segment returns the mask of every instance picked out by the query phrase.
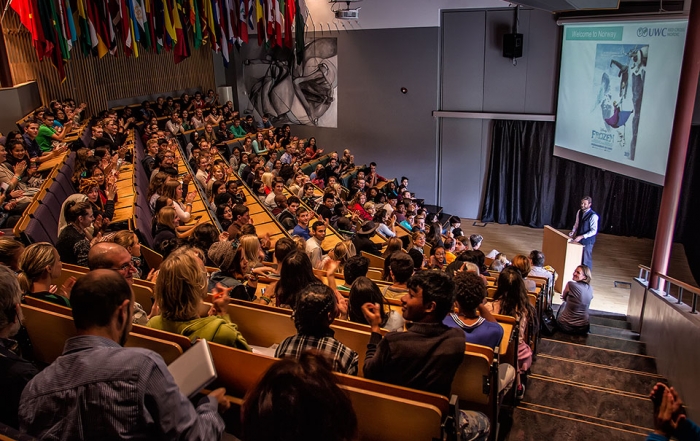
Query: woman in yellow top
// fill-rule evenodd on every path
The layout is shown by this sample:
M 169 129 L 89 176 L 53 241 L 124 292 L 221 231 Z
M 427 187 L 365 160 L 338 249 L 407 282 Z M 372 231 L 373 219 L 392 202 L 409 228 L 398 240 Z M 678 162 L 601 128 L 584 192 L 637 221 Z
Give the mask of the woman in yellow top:
M 156 303 L 162 313 L 150 319 L 148 323 L 149 327 L 183 335 L 191 339 L 202 338 L 212 342 L 250 351 L 251 349 L 235 324 L 231 323 L 226 311 L 230 300 L 228 289 L 218 285 L 213 291 L 215 298 L 212 306 L 205 314 L 202 310 L 203 300 L 207 293 L 207 276 L 203 261 L 187 252 L 175 252 L 161 263 L 154 291 Z

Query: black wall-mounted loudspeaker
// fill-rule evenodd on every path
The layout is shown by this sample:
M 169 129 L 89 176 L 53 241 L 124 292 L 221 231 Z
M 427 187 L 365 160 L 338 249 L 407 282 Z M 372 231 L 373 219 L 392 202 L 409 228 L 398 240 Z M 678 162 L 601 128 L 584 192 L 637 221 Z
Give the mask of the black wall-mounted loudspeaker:
M 503 56 L 509 58 L 518 58 L 522 57 L 523 53 L 523 34 L 515 33 L 509 34 L 504 34 L 503 39 Z

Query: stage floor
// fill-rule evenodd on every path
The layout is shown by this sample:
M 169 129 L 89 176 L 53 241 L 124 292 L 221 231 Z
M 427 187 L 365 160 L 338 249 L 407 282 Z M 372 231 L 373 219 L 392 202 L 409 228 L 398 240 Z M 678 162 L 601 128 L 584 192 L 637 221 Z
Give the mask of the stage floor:
M 614 281 L 629 282 L 639 274 L 638 264 L 650 265 L 653 248 L 653 240 L 645 239 L 599 234 L 593 252 L 592 285 L 595 293 L 590 309 L 622 314 L 626 314 L 629 295 L 629 288 L 615 288 Z M 473 226 L 474 219 L 462 219 L 462 229 L 466 235 L 479 234 L 484 237 L 481 249 L 486 254 L 495 249 L 506 254 L 509 260 L 517 254 L 529 255 L 530 251 L 542 248 L 543 230 L 521 226 L 517 226 L 489 223 L 484 227 Z M 674 244 L 672 252 L 668 275 L 698 287 L 692 276 L 681 244 Z M 559 296 L 555 295 L 554 304 L 560 303 Z

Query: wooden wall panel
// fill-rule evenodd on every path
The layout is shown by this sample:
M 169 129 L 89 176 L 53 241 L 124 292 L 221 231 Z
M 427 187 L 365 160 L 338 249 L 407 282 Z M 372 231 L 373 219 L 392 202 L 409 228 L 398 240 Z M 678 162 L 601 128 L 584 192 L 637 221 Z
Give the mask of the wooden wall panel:
M 39 61 L 32 43 L 29 31 L 22 26 L 16 13 L 10 8 L 3 24 L 3 28 L 13 79 L 16 84 L 36 80 L 45 106 L 53 99 L 71 97 L 78 102 L 87 102 L 89 113 L 106 109 L 109 101 L 137 97 L 170 93 L 174 91 L 189 89 L 215 89 L 213 54 L 208 46 L 198 50 L 193 50 L 189 58 L 175 65 L 172 52 L 164 52 L 160 54 L 151 53 L 139 46 L 139 57 L 125 57 L 120 46 L 116 56 L 108 54 L 101 58 L 89 56 L 85 57 L 77 47 L 71 51 L 71 60 L 66 63 L 66 79 L 61 83 L 57 70 L 48 59 Z M 190 40 L 190 48 L 194 47 Z

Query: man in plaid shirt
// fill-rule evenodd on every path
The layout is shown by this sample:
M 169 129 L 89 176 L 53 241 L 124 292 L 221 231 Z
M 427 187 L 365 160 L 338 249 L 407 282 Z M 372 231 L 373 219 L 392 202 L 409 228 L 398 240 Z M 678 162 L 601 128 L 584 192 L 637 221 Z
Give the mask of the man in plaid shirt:
M 337 299 L 332 289 L 321 283 L 310 285 L 300 293 L 293 316 L 297 334 L 285 339 L 276 350 L 275 357 L 282 358 L 288 357 L 299 359 L 302 353 L 308 351 L 316 352 L 327 359 L 335 371 L 356 376 L 358 369 L 358 354 L 334 338 L 334 332 L 330 326 L 339 313 Z

